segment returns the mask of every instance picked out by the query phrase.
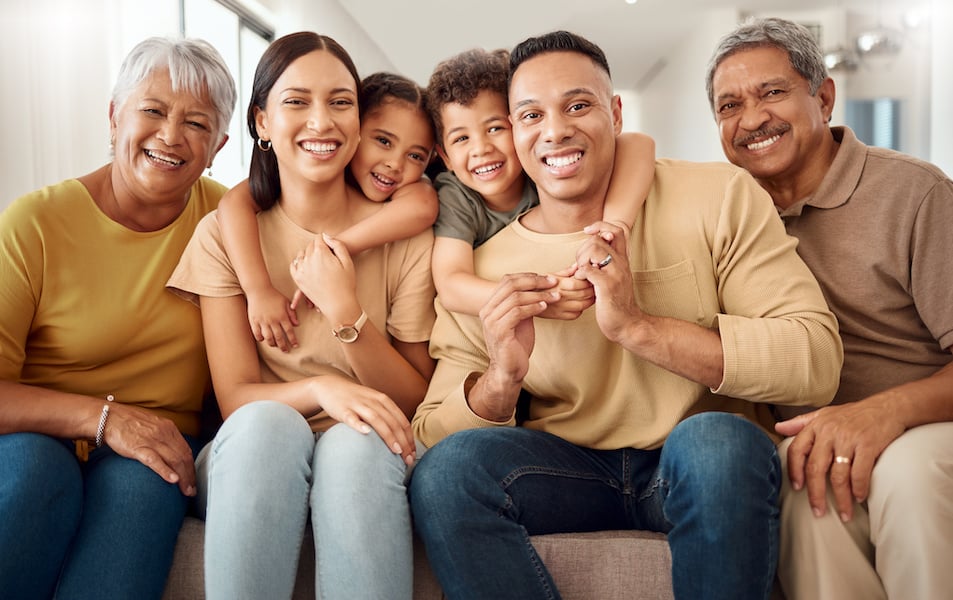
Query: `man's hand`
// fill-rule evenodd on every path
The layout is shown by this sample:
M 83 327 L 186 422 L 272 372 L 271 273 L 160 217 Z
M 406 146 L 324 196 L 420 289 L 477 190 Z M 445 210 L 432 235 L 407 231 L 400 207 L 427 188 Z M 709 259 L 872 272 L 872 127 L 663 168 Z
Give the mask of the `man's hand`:
M 826 485 L 829 478 L 840 518 L 845 522 L 852 517 L 854 501 L 864 501 L 869 493 L 872 470 L 878 458 L 885 448 L 905 431 L 904 425 L 893 418 L 884 394 L 878 394 L 861 401 L 842 405 L 830 406 L 776 424 L 775 429 L 780 435 L 795 436 L 788 449 L 787 468 L 793 490 L 799 490 L 806 484 L 810 503 L 816 516 L 822 516 L 826 511 Z
M 529 359 L 535 343 L 535 333 L 533 318 L 541 314 L 550 303 L 559 299 L 559 294 L 555 289 L 557 282 L 555 277 L 526 273 L 506 275 L 479 313 L 481 319 L 490 365 L 471 390 L 468 398 L 472 410 L 483 418 L 499 422 L 508 420 L 512 415 L 522 384 L 529 367 Z
M 609 340 L 621 344 L 625 336 L 626 328 L 642 319 L 643 314 L 636 301 L 628 255 L 628 249 L 625 231 L 616 224 L 605 222 L 597 222 L 584 229 L 592 236 L 577 250 L 576 263 L 578 267 L 574 276 L 578 279 L 587 279 L 594 287 L 597 322 L 602 332 Z

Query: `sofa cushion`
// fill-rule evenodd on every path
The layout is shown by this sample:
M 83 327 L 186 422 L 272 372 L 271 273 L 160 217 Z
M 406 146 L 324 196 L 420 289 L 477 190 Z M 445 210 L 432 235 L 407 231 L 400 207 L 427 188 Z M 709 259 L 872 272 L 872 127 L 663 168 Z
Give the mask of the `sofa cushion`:
M 641 531 L 603 531 L 605 532 L 556 534 L 532 537 L 533 543 L 553 577 L 564 600 L 585 600 L 597 598 L 601 600 L 660 600 L 673 598 L 671 587 L 671 557 L 665 535 Z M 181 530 L 163 600 L 201 600 L 205 598 L 203 568 L 204 522 L 192 517 L 187 517 Z M 420 543 L 415 544 L 414 600 L 441 600 L 443 596 L 428 564 Z M 293 600 L 310 600 L 314 599 L 314 552 L 309 531 L 303 544 Z

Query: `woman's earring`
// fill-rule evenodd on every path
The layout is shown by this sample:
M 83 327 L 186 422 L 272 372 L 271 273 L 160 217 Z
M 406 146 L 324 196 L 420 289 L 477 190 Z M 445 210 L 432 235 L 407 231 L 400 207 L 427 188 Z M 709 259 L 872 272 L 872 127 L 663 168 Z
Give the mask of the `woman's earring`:
M 264 140 L 260 137 L 256 142 L 259 149 L 264 152 L 268 152 L 272 147 L 272 143 L 268 140 Z

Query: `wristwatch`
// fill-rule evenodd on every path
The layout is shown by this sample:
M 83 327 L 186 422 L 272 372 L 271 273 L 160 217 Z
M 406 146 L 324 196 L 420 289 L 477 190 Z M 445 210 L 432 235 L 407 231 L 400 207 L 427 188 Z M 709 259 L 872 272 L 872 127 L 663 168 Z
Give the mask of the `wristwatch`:
M 344 343 L 352 343 L 356 341 L 362 328 L 363 328 L 367 320 L 366 312 L 362 311 L 361 315 L 353 325 L 342 325 L 337 328 L 332 330 L 333 335 L 340 341 Z

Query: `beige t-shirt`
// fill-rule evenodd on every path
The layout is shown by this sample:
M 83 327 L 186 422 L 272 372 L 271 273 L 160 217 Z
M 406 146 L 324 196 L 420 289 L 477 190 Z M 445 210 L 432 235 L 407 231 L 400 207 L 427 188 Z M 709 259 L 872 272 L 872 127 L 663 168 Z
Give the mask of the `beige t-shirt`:
M 434 320 L 433 300 L 435 295 L 430 268 L 433 235 L 429 230 L 414 237 L 368 250 L 354 257 L 358 300 L 373 325 L 387 337 L 411 343 L 428 341 Z M 284 382 L 324 374 L 342 374 L 353 379 L 354 375 L 345 357 L 341 344 L 331 332 L 340 323 L 331 323 L 320 311 L 298 308 L 299 324 L 294 331 L 300 345 L 287 353 L 261 342 L 257 343 L 263 382 Z M 195 303 L 198 296 L 225 297 L 244 294 L 224 247 L 216 210 L 201 221 L 168 283 L 169 287 Z M 298 226 L 290 220 L 280 205 L 258 214 L 258 221 L 263 257 L 273 286 L 288 298 L 292 297 L 296 288 L 289 271 L 289 265 L 299 251 L 319 236 Z M 310 421 L 316 430 L 327 429 L 333 422 L 322 412 Z
M 644 361 L 606 338 L 597 325 L 594 306 L 572 321 L 534 318 L 535 342 L 523 388 L 531 395 L 525 427 L 549 432 L 580 446 L 600 449 L 659 448 L 676 424 L 689 415 L 710 409 L 745 415 L 771 433 L 773 423 L 767 403 L 817 407 L 829 403 L 835 391 L 843 356 L 834 315 L 829 311 L 816 280 L 795 252 L 796 241 L 787 235 L 767 193 L 744 171 L 724 163 L 699 164 L 660 158 L 656 164 L 653 186 L 631 232 L 629 252 L 635 296 L 640 307 L 650 314 L 674 318 L 719 330 L 724 356 L 724 380 L 716 391 Z M 426 397 L 413 418 L 414 434 L 428 447 L 459 429 L 500 425 L 481 418 L 469 408 L 466 397 L 472 375 L 486 371 L 489 361 L 481 323 L 477 317 L 452 313 L 440 306 L 430 348 L 438 363 Z M 491 280 L 516 272 L 552 273 L 570 265 L 589 236 L 583 233 L 543 234 L 526 229 L 518 219 L 474 251 L 475 273 Z

